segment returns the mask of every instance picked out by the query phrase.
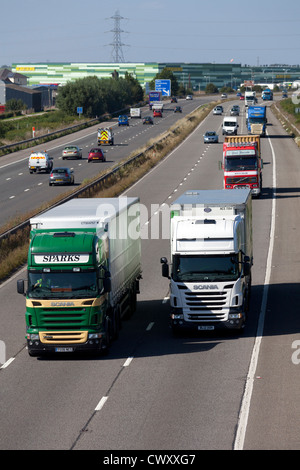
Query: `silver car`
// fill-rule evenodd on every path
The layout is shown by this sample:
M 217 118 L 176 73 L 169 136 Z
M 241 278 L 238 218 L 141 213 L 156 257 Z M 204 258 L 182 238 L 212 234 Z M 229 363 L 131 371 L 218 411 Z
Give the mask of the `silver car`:
M 216 106 L 213 110 L 213 114 L 216 115 L 222 115 L 223 109 L 223 107 L 221 106 Z
M 62 158 L 63 160 L 67 158 L 73 158 L 82 159 L 82 149 L 75 145 L 69 145 L 65 147 L 62 153 Z
M 207 131 L 204 135 L 204 143 L 218 143 L 218 136 L 215 131 Z
M 55 185 L 58 184 L 62 185 L 66 184 L 73 185 L 74 183 L 74 175 L 73 170 L 63 167 L 58 167 L 60 168 L 55 168 L 51 171 L 49 179 L 49 186 Z

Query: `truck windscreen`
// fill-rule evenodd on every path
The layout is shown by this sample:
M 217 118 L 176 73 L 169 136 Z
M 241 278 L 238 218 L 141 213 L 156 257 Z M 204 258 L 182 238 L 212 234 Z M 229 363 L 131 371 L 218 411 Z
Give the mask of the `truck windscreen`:
M 253 170 L 257 169 L 257 158 L 254 156 L 237 156 L 233 157 L 226 157 L 225 160 L 225 169 L 226 171 L 247 170 Z
M 236 280 L 239 276 L 239 264 L 237 255 L 216 255 L 202 256 L 190 255 L 186 256 L 176 255 L 173 258 L 173 268 L 172 277 L 175 282 L 188 282 L 213 281 Z
M 97 279 L 95 271 L 83 272 L 85 271 L 77 272 L 28 272 L 28 298 L 47 298 L 51 299 L 64 298 L 72 298 L 95 297 L 97 294 Z

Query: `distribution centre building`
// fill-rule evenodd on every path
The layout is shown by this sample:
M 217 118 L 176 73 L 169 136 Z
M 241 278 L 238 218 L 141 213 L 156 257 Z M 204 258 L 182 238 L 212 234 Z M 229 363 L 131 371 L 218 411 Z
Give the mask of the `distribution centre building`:
M 13 72 L 22 73 L 28 77 L 28 85 L 52 84 L 63 85 L 70 81 L 89 76 L 96 76 L 99 78 L 110 78 L 115 70 L 120 77 L 124 77 L 126 72 L 133 75 L 138 81 L 143 88 L 160 72 L 166 67 L 173 72 L 178 82 L 191 89 L 203 91 L 208 83 L 212 83 L 218 87 L 229 86 L 233 88 L 238 88 L 246 81 L 252 80 L 256 83 L 264 84 L 277 83 L 292 82 L 300 78 L 300 66 L 282 66 L 278 65 L 270 66 L 242 66 L 241 64 L 229 63 L 218 64 L 214 63 L 93 63 L 46 63 L 18 63 L 12 64 L 12 68 Z

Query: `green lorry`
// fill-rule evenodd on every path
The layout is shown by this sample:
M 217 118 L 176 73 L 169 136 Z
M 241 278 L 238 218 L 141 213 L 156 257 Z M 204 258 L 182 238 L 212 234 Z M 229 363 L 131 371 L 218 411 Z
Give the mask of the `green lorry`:
M 129 315 L 135 310 L 140 277 L 142 273 L 141 263 L 140 219 L 139 198 L 120 197 L 116 198 L 74 199 L 31 219 L 30 242 L 28 256 L 27 281 L 17 280 L 17 292 L 26 296 L 26 334 L 29 356 L 39 356 L 45 353 L 72 353 L 86 351 L 101 353 L 108 351 L 112 340 L 117 337 L 122 318 Z

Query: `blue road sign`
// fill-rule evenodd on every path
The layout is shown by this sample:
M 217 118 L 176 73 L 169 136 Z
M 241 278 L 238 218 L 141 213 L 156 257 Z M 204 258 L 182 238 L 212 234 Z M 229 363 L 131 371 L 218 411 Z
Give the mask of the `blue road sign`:
M 83 108 L 81 107 L 77 107 L 77 114 L 82 114 L 83 112 Z
M 156 79 L 155 82 L 155 89 L 156 91 L 160 91 L 162 92 L 162 96 L 171 96 L 171 80 L 169 79 Z

